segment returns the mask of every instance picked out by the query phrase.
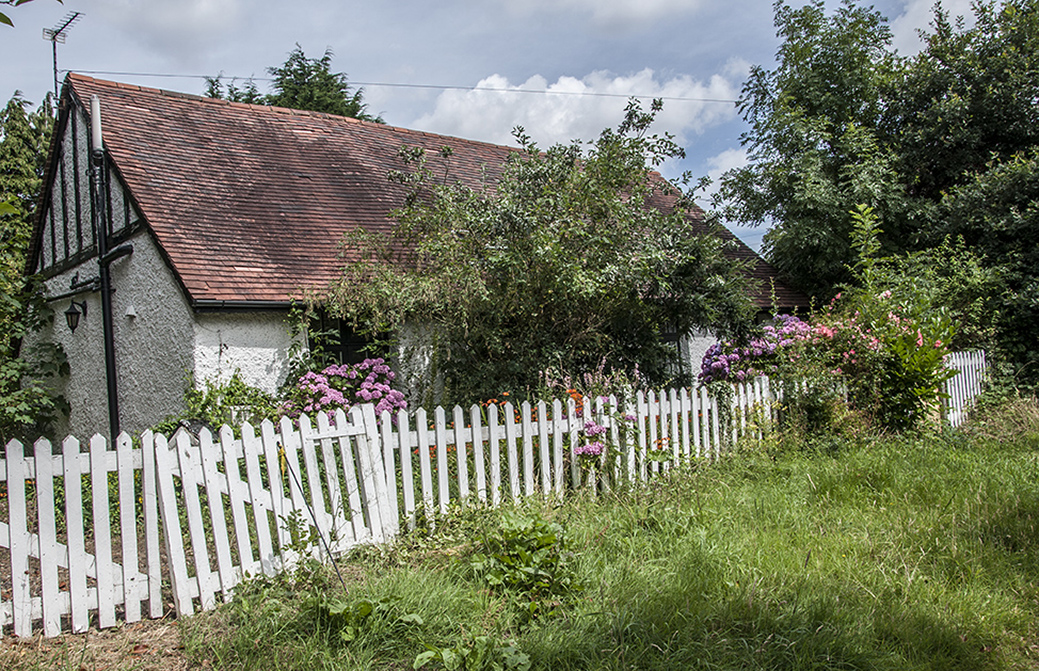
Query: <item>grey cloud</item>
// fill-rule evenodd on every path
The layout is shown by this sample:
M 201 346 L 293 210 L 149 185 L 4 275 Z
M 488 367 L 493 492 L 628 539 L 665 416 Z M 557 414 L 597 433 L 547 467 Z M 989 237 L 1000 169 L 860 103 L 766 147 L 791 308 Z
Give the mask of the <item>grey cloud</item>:
M 126 35 L 151 48 L 182 61 L 194 61 L 200 56 L 199 51 L 206 51 L 220 41 L 220 36 L 234 26 L 243 14 L 241 0 L 150 0 L 146 3 L 133 0 L 99 0 L 97 7 L 114 25 L 119 27 Z

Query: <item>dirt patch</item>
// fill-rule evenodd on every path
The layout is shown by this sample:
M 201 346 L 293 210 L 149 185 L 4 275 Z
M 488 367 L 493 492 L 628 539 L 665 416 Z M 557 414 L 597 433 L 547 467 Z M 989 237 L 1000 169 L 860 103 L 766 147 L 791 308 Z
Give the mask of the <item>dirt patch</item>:
M 169 619 L 143 621 L 100 631 L 92 629 L 85 634 L 68 634 L 53 638 L 45 638 L 41 635 L 25 638 L 6 636 L 0 639 L 0 668 L 15 671 L 43 669 L 61 669 L 71 671 L 180 671 L 190 668 L 181 646 L 177 620 Z

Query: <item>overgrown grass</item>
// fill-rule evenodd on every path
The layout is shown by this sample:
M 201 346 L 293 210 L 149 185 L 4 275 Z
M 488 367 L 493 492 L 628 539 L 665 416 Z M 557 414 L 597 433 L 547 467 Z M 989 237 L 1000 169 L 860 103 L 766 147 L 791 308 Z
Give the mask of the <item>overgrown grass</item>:
M 640 490 L 509 510 L 513 518 L 547 519 L 566 528 L 559 547 L 580 588 L 566 595 L 550 595 L 553 606 L 531 621 L 516 606 L 526 597 L 494 588 L 473 568 L 470 559 L 483 548 L 478 540 L 500 528 L 500 511 L 461 510 L 386 547 L 360 550 L 347 560 L 348 595 L 326 569 L 243 586 L 234 601 L 215 612 L 190 619 L 182 628 L 187 652 L 195 662 L 223 669 L 411 668 L 416 657 L 429 649 L 476 650 L 476 636 L 502 650 L 511 642 L 528 657 L 532 668 L 553 669 L 1018 669 L 1039 667 L 1039 415 L 1034 406 L 1020 405 L 961 432 L 827 444 L 825 449 L 775 449 L 776 443 L 746 446 L 720 461 L 675 472 Z M 378 604 L 343 640 L 343 623 L 313 605 L 315 593 L 344 604 Z

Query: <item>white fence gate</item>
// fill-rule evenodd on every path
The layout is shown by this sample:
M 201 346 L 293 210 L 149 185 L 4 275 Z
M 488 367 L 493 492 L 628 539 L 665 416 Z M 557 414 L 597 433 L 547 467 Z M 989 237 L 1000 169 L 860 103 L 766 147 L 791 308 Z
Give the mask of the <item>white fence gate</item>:
M 945 416 L 950 425 L 954 427 L 960 426 L 966 418 L 975 398 L 981 393 L 982 385 L 987 366 L 984 351 L 950 353 L 946 358 L 946 364 L 950 367 L 955 369 L 959 372 L 945 383 L 944 390 L 948 396 L 946 403 Z
M 28 637 L 37 626 L 48 636 L 163 615 L 163 588 L 179 615 L 212 608 L 246 576 L 275 573 L 296 561 L 297 553 L 338 553 L 357 543 L 383 541 L 396 535 L 400 521 L 413 526 L 422 513 L 446 512 L 451 504 L 477 501 L 491 505 L 528 496 L 558 496 L 581 487 L 592 492 L 646 480 L 690 459 L 713 458 L 742 434 L 761 435 L 775 416 L 767 379 L 737 385 L 726 409 L 704 390 L 675 389 L 639 395 L 626 407 L 611 398 L 590 399 L 580 413 L 576 401 L 447 409 L 375 417 L 373 405 L 357 406 L 330 419 L 319 415 L 316 427 L 306 418 L 243 427 L 239 438 L 226 426 L 214 437 L 205 429 L 196 440 L 183 430 L 169 439 L 146 431 L 135 448 L 130 435 L 120 435 L 113 450 L 97 435 L 86 450 L 70 436 L 56 453 L 47 440 L 36 441 L 29 456 L 18 441 L 9 442 L 0 470 L 0 574 L 0 629 Z M 979 388 L 983 355 L 953 361 L 964 372 L 949 382 L 949 421 L 957 424 Z M 577 448 L 599 440 L 610 448 L 596 458 L 580 457 Z M 300 536 L 321 539 L 307 546 Z
M 161 435 L 153 435 L 165 539 L 168 550 L 171 583 L 177 614 L 192 614 L 197 606 L 203 610 L 214 608 L 217 594 L 227 600 L 233 587 L 245 577 L 279 572 L 295 562 L 294 550 L 312 527 L 321 539 L 308 549 L 316 555 L 324 551 L 339 554 L 355 543 L 385 541 L 397 532 L 397 517 L 391 509 L 372 405 L 354 406 L 348 415 L 340 411 L 333 426 L 322 414 L 316 432 L 304 416 L 297 430 L 289 419 L 282 419 L 277 432 L 272 422 L 263 423 L 258 437 L 250 425 L 242 426 L 242 439 L 235 439 L 230 428 L 223 426 L 218 442 L 204 429 L 197 444 L 186 432 L 178 432 L 171 444 Z M 186 519 L 188 538 L 182 533 L 182 516 Z

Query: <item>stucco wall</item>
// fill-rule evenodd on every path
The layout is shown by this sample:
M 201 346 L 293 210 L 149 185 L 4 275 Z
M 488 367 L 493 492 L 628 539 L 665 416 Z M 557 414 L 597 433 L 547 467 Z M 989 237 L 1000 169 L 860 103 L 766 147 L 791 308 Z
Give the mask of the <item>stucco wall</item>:
M 694 330 L 680 340 L 680 351 L 690 376 L 695 380 L 700 373 L 703 356 L 709 347 L 718 341 L 716 336 L 706 331 Z
M 134 253 L 114 261 L 111 266 L 114 335 L 121 430 L 136 434 L 181 409 L 185 385 L 192 368 L 193 315 L 173 276 L 148 233 L 142 232 L 132 238 Z M 86 300 L 87 310 L 74 334 L 69 331 L 63 313 L 69 306 L 69 298 L 51 303 L 55 313 L 54 324 L 38 336 L 60 343 L 67 353 L 72 371 L 62 390 L 72 408 L 68 424 L 59 428 L 59 438 L 68 432 L 84 440 L 95 433 L 108 434 L 108 409 L 100 293 L 94 292 L 74 296 L 76 302 Z M 78 272 L 82 281 L 98 275 L 96 257 L 47 281 L 49 294 L 56 295 L 68 292 L 71 278 Z
M 197 385 L 207 381 L 226 381 L 236 370 L 240 371 L 243 382 L 271 393 L 277 391 L 288 373 L 289 354 L 292 343 L 286 312 L 268 311 L 264 312 L 203 313 L 196 314 L 193 336 L 194 375 Z

